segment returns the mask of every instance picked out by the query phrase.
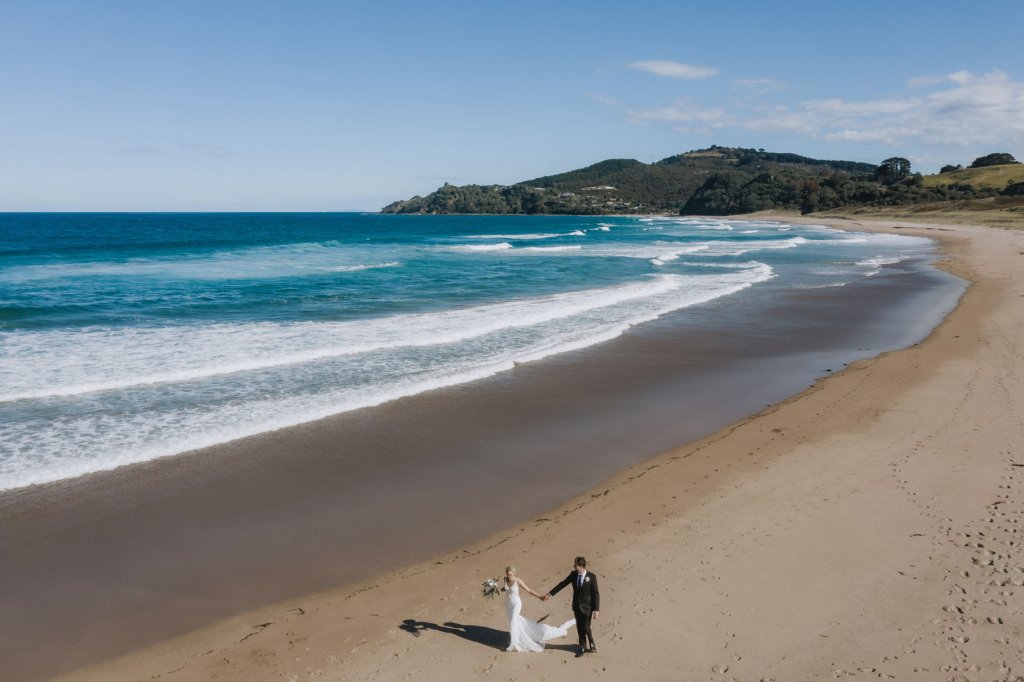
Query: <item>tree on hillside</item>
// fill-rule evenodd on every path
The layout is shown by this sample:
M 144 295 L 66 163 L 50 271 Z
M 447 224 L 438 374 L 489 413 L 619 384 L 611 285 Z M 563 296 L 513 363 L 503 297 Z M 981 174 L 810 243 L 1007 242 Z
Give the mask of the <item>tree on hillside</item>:
M 726 171 L 711 174 L 704 183 L 687 202 L 681 211 L 683 215 L 703 214 L 714 215 L 724 215 L 740 212 L 739 205 L 740 197 L 749 177 L 739 173 Z
M 957 171 L 962 169 L 962 164 L 957 164 L 955 165 L 946 165 L 942 166 L 940 170 L 940 174 Z
M 911 163 L 908 159 L 901 157 L 890 157 L 882 162 L 875 170 L 874 174 L 877 179 L 884 183 L 892 183 L 911 175 Z
M 992 153 L 975 159 L 970 168 L 977 168 L 996 165 L 1010 164 L 1014 164 L 1018 163 L 1010 153 Z

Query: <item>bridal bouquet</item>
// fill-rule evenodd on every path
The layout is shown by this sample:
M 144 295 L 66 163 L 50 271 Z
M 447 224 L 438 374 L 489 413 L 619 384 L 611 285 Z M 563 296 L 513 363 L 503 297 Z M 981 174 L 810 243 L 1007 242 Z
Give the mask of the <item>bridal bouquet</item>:
M 483 582 L 483 595 L 489 598 L 493 597 L 501 592 L 503 588 L 500 584 L 500 578 L 489 578 Z

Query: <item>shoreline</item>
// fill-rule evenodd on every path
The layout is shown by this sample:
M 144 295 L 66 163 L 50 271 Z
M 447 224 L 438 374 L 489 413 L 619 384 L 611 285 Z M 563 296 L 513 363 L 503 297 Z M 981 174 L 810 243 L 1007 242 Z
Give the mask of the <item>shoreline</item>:
M 492 648 L 500 633 L 500 616 L 494 621 L 495 612 L 500 612 L 498 605 L 483 603 L 479 595 L 474 593 L 478 577 L 486 577 L 500 570 L 491 568 L 489 572 L 479 562 L 492 560 L 495 554 L 512 558 L 522 551 L 507 552 L 524 542 L 531 558 L 529 566 L 519 559 L 520 571 L 537 590 L 548 578 L 535 578 L 536 566 L 561 567 L 567 561 L 559 555 L 576 551 L 571 544 L 557 541 L 567 526 L 581 525 L 580 510 L 593 510 L 595 505 L 603 509 L 614 503 L 621 505 L 620 497 L 636 491 L 638 485 L 636 482 L 655 467 L 677 467 L 680 460 L 685 460 L 705 449 L 719 447 L 720 440 L 729 438 L 751 425 L 808 397 L 829 389 L 824 388 L 832 382 L 848 375 L 851 369 L 821 382 L 794 398 L 783 401 L 752 417 L 742 420 L 717 434 L 636 465 L 611 478 L 609 483 L 592 493 L 586 493 L 560 508 L 555 515 L 550 514 L 540 520 L 517 525 L 514 529 L 498 534 L 470 548 L 445 555 L 438 563 L 424 563 L 365 582 L 353 591 L 350 589 L 330 591 L 314 597 L 295 599 L 278 605 L 249 612 L 170 642 L 159 643 L 135 655 L 70 674 L 67 679 L 91 679 L 90 675 L 95 675 L 95 679 L 134 679 L 133 675 L 142 675 L 142 669 L 150 673 L 176 669 L 174 679 L 207 679 L 212 670 L 203 659 L 213 654 L 197 653 L 197 647 L 205 647 L 214 641 L 224 645 L 224 651 L 233 651 L 222 672 L 229 679 L 244 679 L 248 674 L 261 678 L 263 672 L 270 678 L 270 668 L 266 667 L 268 656 L 262 658 L 262 663 L 249 661 L 251 667 L 234 657 L 240 646 L 244 649 L 259 640 L 261 649 L 272 653 L 271 658 L 280 671 L 287 669 L 288 662 L 282 656 L 283 651 L 293 648 L 292 644 L 285 644 L 276 633 L 299 627 L 305 632 L 321 637 L 342 637 L 345 623 L 337 624 L 333 621 L 358 620 L 354 633 L 362 629 L 368 642 L 375 638 L 369 630 L 374 630 L 381 639 L 374 646 L 401 643 L 401 637 L 418 642 L 411 635 L 439 635 L 439 641 L 454 641 L 449 635 L 456 634 L 468 645 L 485 650 L 485 656 L 494 657 Z M 423 600 L 422 592 L 413 588 L 410 595 L 396 594 L 387 588 L 396 580 L 404 583 L 423 583 L 423 590 L 429 591 L 432 572 L 443 573 L 457 563 L 459 580 L 452 582 L 462 594 L 447 596 L 442 601 L 464 601 L 460 608 L 464 610 L 455 612 L 480 614 L 487 610 L 495 627 L 475 626 L 479 628 L 471 632 L 446 632 L 454 628 L 429 622 L 420 617 L 431 612 L 410 603 L 408 608 L 399 608 L 390 602 L 390 613 L 406 613 L 416 618 L 403 618 L 395 628 L 398 621 L 395 618 L 377 628 L 374 619 L 382 616 L 365 615 L 371 611 L 358 617 L 343 613 L 362 613 L 360 599 L 383 598 L 397 600 L 397 606 L 403 606 L 411 600 Z M 664 530 L 665 524 L 684 512 L 697 510 L 708 502 L 723 484 L 722 478 L 749 475 L 754 468 L 741 457 L 725 464 L 725 458 L 717 456 L 712 463 L 703 463 L 709 483 L 691 483 L 692 490 L 687 490 L 686 500 L 677 502 L 673 495 L 672 502 L 664 499 L 662 508 L 653 508 L 651 499 L 633 500 L 634 506 L 648 509 L 648 517 L 657 514 L 658 522 L 651 524 L 653 530 L 644 530 L 644 537 Z M 321 671 L 333 668 L 333 672 L 324 672 L 333 676 L 344 670 L 343 678 L 371 677 L 372 668 L 378 660 L 373 656 L 359 658 L 358 651 L 350 657 L 330 653 L 337 660 L 321 663 Z M 594 548 L 583 551 L 589 556 L 606 557 L 618 544 L 614 535 L 601 531 L 601 538 L 589 541 Z M 467 668 L 465 671 L 438 671 L 437 679 L 467 679 L 474 677 Z M 620 533 L 630 535 L 637 525 L 646 528 L 647 524 L 643 516 L 623 528 L 624 520 L 614 521 Z M 647 478 L 641 483 L 659 494 L 664 484 Z M 261 623 L 254 632 L 251 623 L 242 625 L 258 615 Z M 864 361 L 869 365 L 887 357 L 888 353 L 875 360 Z M 652 490 L 643 491 L 641 497 L 648 498 Z M 594 566 L 609 565 L 603 562 L 590 561 Z M 295 671 L 306 672 L 296 661 Z M 317 620 L 308 616 L 321 614 L 319 625 Z M 435 589 L 446 592 L 445 583 Z M 734 473 L 721 471 L 736 466 Z M 689 454 L 679 454 L 679 450 L 689 450 Z M 535 611 L 527 611 L 527 616 L 535 616 Z M 407 651 L 402 656 L 416 658 Z M 608 570 L 597 570 L 603 577 Z M 509 663 L 503 659 L 498 662 L 503 666 Z M 770 441 L 784 436 L 769 436 Z M 238 643 L 230 644 L 231 639 L 239 639 Z M 379 608 L 378 611 L 389 612 L 387 608 Z M 948 325 L 948 318 L 939 329 Z M 821 220 L 806 221 L 821 224 Z M 933 333 L 927 344 L 940 330 Z M 545 664 L 552 663 L 546 656 Z M 785 220 L 794 220 L 786 215 Z
M 633 327 L 690 312 L 694 308 L 703 307 L 708 302 L 679 301 L 677 309 L 666 312 L 656 311 L 649 317 L 631 322 L 623 321 L 616 327 L 607 328 L 587 338 L 576 337 L 564 343 L 551 345 L 530 354 L 528 360 L 495 362 L 482 371 L 473 365 L 468 372 L 455 372 L 443 377 L 435 377 L 390 391 L 368 391 L 366 396 L 346 405 L 293 412 L 286 417 L 257 425 L 253 423 L 208 437 L 201 431 L 194 437 L 168 447 L 145 442 L 133 448 L 124 444 L 133 440 L 122 433 L 108 441 L 113 444 L 103 457 L 73 456 L 64 463 L 64 455 L 45 448 L 25 459 L 53 460 L 49 466 L 38 466 L 17 455 L 4 468 L 4 479 L 0 487 L 0 512 L 6 495 L 36 495 L 34 488 L 49 486 L 57 490 L 67 486 L 74 492 L 76 479 L 103 474 L 122 468 L 143 465 L 166 458 L 174 458 L 198 451 L 213 451 L 232 441 L 252 437 L 258 438 L 275 430 L 301 428 L 344 412 L 356 410 L 359 403 L 370 409 L 397 399 L 409 398 L 473 381 L 485 381 L 497 375 L 568 352 L 578 352 L 631 333 Z M 57 379 L 49 375 L 44 393 L 77 399 L 94 391 L 126 388 L 132 390 L 151 384 L 157 386 L 168 381 L 174 373 L 157 369 L 154 376 L 149 368 L 136 367 L 136 373 L 142 375 L 135 381 L 122 377 L 113 382 L 90 383 L 90 379 L 84 377 Z M 49 398 L 26 385 L 7 395 L 8 400 Z M 107 441 L 82 441 L 75 444 L 82 452 L 107 450 Z M 767 275 L 762 268 L 754 279 L 739 283 L 736 287 L 758 285 L 775 277 L 769 266 Z M 708 293 L 719 301 L 737 295 L 738 290 Z M 235 370 L 226 371 L 212 370 L 214 378 Z M 27 442 L 20 445 L 27 453 L 33 449 Z M 668 259 L 675 260 L 680 255 L 674 251 Z M 248 369 L 266 369 L 262 365 Z M 602 293 L 600 285 L 593 292 Z M 72 384 L 56 386 L 54 382 Z M 340 411 L 330 415 L 332 408 Z M 663 264 L 655 257 L 656 264 Z
M 215 442 L 163 454 L 149 455 L 149 459 L 129 460 L 115 464 L 100 464 L 95 468 L 57 474 L 46 474 L 60 477 L 14 483 L 4 482 L 8 487 L 0 488 L 0 512 L 6 499 L 23 495 L 34 495 L 41 490 L 50 489 L 57 495 L 66 487 L 75 487 L 79 481 L 95 477 L 109 476 L 133 468 L 143 469 L 150 466 L 160 466 L 160 461 L 190 456 L 195 452 L 221 449 L 237 440 L 257 440 L 275 431 L 299 429 L 315 423 L 330 420 L 346 412 L 370 410 L 396 400 L 414 399 L 421 395 L 458 387 L 468 383 L 491 380 L 496 376 L 519 368 L 523 366 L 556 358 L 564 353 L 589 352 L 597 345 L 615 342 L 630 331 L 616 332 L 617 336 L 597 341 L 587 341 L 588 345 L 568 350 L 558 349 L 536 359 L 512 362 L 513 368 L 493 370 L 496 373 L 469 380 L 459 379 L 460 383 L 446 384 L 384 399 L 380 402 L 323 417 L 303 417 L 298 421 L 268 430 L 232 436 L 231 440 Z M 743 220 L 778 219 L 795 223 L 816 224 L 821 222 L 792 215 L 767 212 L 752 216 L 695 216 L 704 220 Z M 708 303 L 688 303 L 683 307 L 644 321 L 639 324 L 647 325 L 703 307 Z M 625 217 L 651 216 L 669 219 L 689 216 L 659 213 L 646 214 L 605 214 L 594 216 L 588 214 L 583 217 Z M 39 398 L 34 393 L 12 395 L 11 400 Z M 555 217 L 574 217 L 573 215 L 551 214 L 521 214 L 530 216 Z M 735 296 L 738 292 L 721 294 L 715 301 Z M 87 387 L 81 390 L 108 390 L 110 386 Z M 450 214 L 454 216 L 490 216 L 498 214 Z M 629 324 L 631 328 L 639 325 Z M 156 384 L 164 380 L 157 379 Z

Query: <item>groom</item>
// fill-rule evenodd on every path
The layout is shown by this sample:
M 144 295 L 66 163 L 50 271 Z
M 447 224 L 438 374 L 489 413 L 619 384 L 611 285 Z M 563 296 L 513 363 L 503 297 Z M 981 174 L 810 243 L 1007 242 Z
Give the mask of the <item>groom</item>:
M 591 630 L 591 619 L 599 619 L 600 598 L 596 575 L 585 570 L 587 563 L 585 557 L 579 556 L 574 559 L 574 570 L 543 597 L 544 602 L 571 583 L 573 590 L 572 607 L 576 620 L 580 649 L 576 655 L 577 659 L 588 651 L 596 654 L 596 647 Z M 586 646 L 589 640 L 589 650 Z

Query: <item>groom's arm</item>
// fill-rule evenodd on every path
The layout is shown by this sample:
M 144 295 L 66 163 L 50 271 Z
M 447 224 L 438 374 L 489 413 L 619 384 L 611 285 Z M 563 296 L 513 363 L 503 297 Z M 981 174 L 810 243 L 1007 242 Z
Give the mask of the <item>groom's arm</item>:
M 559 583 L 546 594 L 552 596 L 556 594 L 565 587 L 569 585 L 572 581 L 572 576 L 571 574 Z
M 600 612 L 600 597 L 598 583 L 596 576 L 593 576 L 590 582 L 591 586 L 591 594 L 592 612 Z

